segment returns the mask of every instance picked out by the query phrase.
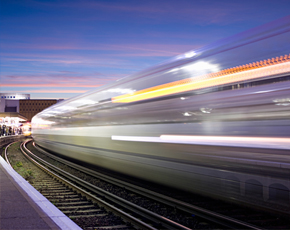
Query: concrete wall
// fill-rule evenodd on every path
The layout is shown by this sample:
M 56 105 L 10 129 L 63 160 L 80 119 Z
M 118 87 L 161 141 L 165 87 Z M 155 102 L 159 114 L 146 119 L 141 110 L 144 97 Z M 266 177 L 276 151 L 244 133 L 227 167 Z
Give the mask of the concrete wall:
M 15 112 L 19 113 L 19 100 L 13 100 L 0 98 L 0 113 L 1 113 L 5 112 L 5 108 L 8 107 L 16 107 L 16 111 Z
M 0 98 L 0 113 L 3 113 L 5 110 L 5 101 L 7 100 Z
M 19 113 L 19 100 L 5 100 L 5 107 L 16 107 L 16 111 L 15 112 Z M 3 111 L 6 112 L 11 112 L 9 111 Z

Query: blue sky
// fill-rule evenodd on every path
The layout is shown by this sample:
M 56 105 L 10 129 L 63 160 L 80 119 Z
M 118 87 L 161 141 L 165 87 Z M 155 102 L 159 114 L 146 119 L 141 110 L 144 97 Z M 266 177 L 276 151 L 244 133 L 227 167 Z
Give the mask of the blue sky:
M 218 40 L 289 15 L 290 0 L 245 0 L 241 1 L 235 0 L 115 0 L 50 1 L 24 0 L 0 0 L 0 92 L 9 92 L 30 93 L 32 99 L 69 98 L 115 80 L 160 63 L 172 57 Z

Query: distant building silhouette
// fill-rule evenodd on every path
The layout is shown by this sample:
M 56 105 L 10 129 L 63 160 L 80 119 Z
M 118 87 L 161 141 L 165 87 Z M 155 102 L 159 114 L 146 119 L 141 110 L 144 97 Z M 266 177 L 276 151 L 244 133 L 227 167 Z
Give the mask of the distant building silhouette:
M 33 116 L 45 109 L 55 104 L 59 101 L 64 100 L 62 99 L 58 100 L 54 99 L 30 99 L 30 94 L 12 93 L 0 93 L 0 113 L 4 114 L 5 113 L 9 114 L 13 113 L 17 113 L 26 118 L 30 122 Z

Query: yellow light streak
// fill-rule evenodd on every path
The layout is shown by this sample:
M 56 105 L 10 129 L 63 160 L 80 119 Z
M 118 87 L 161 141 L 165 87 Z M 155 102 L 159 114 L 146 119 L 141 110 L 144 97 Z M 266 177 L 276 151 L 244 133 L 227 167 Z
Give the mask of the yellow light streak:
M 290 72 L 290 54 L 288 55 L 282 56 L 266 60 L 256 62 L 219 71 L 219 72 L 202 75 L 193 79 L 189 78 L 165 84 L 152 87 L 129 94 L 122 95 L 112 98 L 112 103 L 128 103 L 143 100 L 184 92 L 199 89 L 239 82 L 257 79 L 262 77 L 266 75 L 271 76 L 280 74 Z

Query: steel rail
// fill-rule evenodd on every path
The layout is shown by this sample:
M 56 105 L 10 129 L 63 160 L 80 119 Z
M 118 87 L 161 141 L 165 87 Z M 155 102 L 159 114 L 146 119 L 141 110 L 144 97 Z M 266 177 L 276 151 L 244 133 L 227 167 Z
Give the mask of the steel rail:
M 15 142 L 10 143 L 5 147 L 5 151 L 4 156 L 5 160 L 10 166 L 11 167 L 13 168 L 11 164 L 10 163 L 9 158 L 8 160 L 8 156 L 9 152 L 8 154 L 8 149 L 12 144 L 17 143 L 17 141 Z
M 219 224 L 228 228 L 235 229 L 245 229 L 245 228 L 249 229 L 262 230 L 263 228 L 258 227 L 254 225 L 229 217 L 206 209 L 190 204 L 184 202 L 149 190 L 111 177 L 91 170 L 84 167 L 58 157 L 51 154 L 39 147 L 33 141 L 33 146 L 44 154 L 54 159 L 72 167 L 73 168 L 92 176 L 96 177 L 96 176 L 103 180 L 108 181 L 113 184 L 150 198 L 152 199 L 173 207 L 182 211 L 193 214 L 202 218 Z
M 71 182 L 75 180 L 75 176 L 71 175 L 70 175 L 62 170 L 58 170 L 54 168 L 56 166 L 51 165 L 33 154 L 33 153 L 26 148 L 25 144 L 31 140 L 28 140 L 22 144 L 21 148 L 20 148 L 23 154 L 32 162 L 47 173 L 54 177 L 55 178 L 59 181 L 65 184 L 82 195 L 104 207 L 109 211 L 110 211 L 116 215 L 121 217 L 125 220 L 129 222 L 134 226 L 138 228 L 145 229 L 155 230 L 157 229 L 148 224 L 131 215 L 127 213 L 98 197 L 90 193 L 93 191 L 88 192 L 82 188 L 84 187 L 89 187 L 87 186 L 83 186 L 81 187 Z M 66 179 L 63 177 L 57 174 L 58 173 L 64 175 L 69 179 Z M 43 163 L 43 165 L 36 161 L 37 160 Z M 44 165 L 45 165 L 49 167 L 50 169 L 46 168 Z M 69 177 L 72 176 L 72 178 Z
M 31 152 L 27 149 L 26 145 L 28 141 L 26 141 L 23 146 L 27 153 L 23 153 L 29 157 L 28 154 L 34 158 L 33 162 L 36 162 L 36 159 L 50 169 L 44 170 L 49 172 L 51 175 L 61 177 L 60 181 L 61 180 L 65 181 L 65 183 L 74 188 L 80 190 L 82 194 L 93 199 L 97 200 L 110 208 L 112 212 L 119 212 L 115 215 L 121 216 L 125 218 L 130 222 L 132 222 L 131 218 L 139 223 L 139 227 L 149 229 L 157 229 L 119 209 L 105 201 L 104 199 L 108 200 L 114 203 L 131 212 L 136 213 L 143 218 L 151 221 L 157 225 L 163 228 L 168 229 L 184 229 L 188 230 L 191 229 L 162 216 L 148 210 L 132 203 L 121 198 L 104 190 L 93 185 L 81 179 L 62 170 L 38 157 Z M 97 194 L 103 198 L 101 199 L 91 194 Z M 40 165 L 38 161 L 36 165 Z M 74 183 L 78 185 L 74 185 Z

